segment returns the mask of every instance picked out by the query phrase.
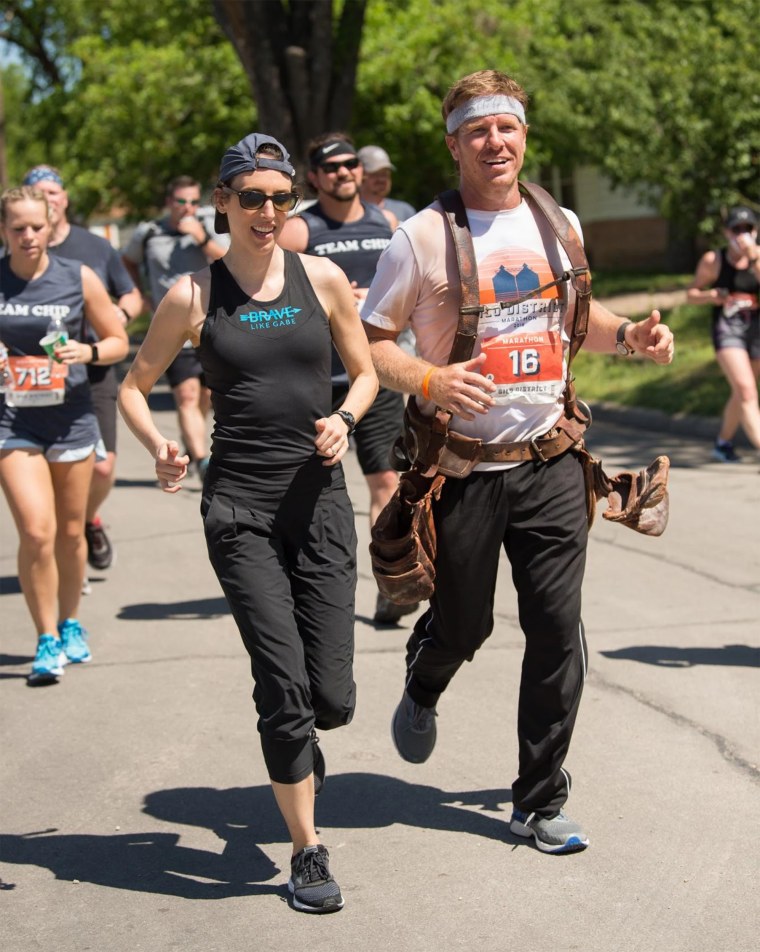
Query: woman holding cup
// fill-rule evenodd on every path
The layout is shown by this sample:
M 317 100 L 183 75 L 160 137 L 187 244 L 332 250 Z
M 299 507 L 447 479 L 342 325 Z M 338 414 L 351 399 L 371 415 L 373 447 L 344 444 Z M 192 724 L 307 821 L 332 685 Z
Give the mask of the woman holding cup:
M 0 395 L 0 482 L 19 534 L 18 571 L 20 585 L 37 632 L 37 650 L 29 678 L 30 685 L 55 683 L 63 672 L 63 664 L 91 661 L 86 634 L 77 618 L 86 561 L 85 509 L 100 434 L 92 407 L 85 363 L 113 364 L 128 355 L 128 341 L 102 282 L 88 266 L 46 253 L 50 234 L 49 209 L 44 194 L 31 186 L 7 189 L 0 197 L 0 228 L 7 253 L 0 261 L 0 342 L 8 352 L 7 363 L 13 376 L 13 387 Z M 60 343 L 50 352 L 42 343 L 52 319 L 61 320 Z M 96 346 L 77 341 L 84 318 L 91 324 L 100 338 Z

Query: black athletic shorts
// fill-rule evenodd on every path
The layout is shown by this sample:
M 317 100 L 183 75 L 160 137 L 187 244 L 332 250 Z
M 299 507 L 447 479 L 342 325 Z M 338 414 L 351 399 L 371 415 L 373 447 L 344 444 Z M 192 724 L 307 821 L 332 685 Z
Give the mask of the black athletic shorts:
M 401 432 L 403 421 L 404 403 L 403 394 L 381 387 L 375 401 L 357 426 L 353 437 L 361 470 L 365 476 L 393 469 L 389 456 L 391 448 Z M 333 407 L 337 409 L 341 406 L 348 391 L 348 384 L 333 385 Z
M 115 366 L 111 365 L 103 367 L 96 365 L 93 370 L 106 372 L 91 375 L 90 383 L 91 399 L 103 441 L 107 452 L 116 453 L 117 433 L 117 399 L 118 381 Z
M 195 348 L 184 347 L 167 368 L 166 375 L 171 388 L 175 388 L 185 381 L 192 378 L 198 378 L 204 383 L 202 367 Z

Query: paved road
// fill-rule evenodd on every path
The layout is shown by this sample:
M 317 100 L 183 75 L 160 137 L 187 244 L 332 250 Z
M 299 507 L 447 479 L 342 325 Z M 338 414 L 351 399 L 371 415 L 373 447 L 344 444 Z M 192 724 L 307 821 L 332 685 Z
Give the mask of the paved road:
M 400 762 L 389 739 L 388 722 L 401 691 L 405 627 L 375 630 L 370 623 L 374 598 L 366 551 L 367 495 L 353 457 L 346 464 L 358 517 L 362 557 L 357 612 L 358 713 L 350 728 L 323 736 L 329 779 L 318 804 L 318 821 L 346 898 L 345 911 L 325 918 L 296 913 L 286 903 L 288 844 L 268 788 L 256 737 L 246 658 L 203 551 L 197 482 L 174 498 L 156 491 L 145 451 L 123 430 L 118 485 L 106 512 L 119 549 L 116 567 L 96 577 L 81 614 L 92 633 L 93 664 L 71 670 L 55 688 L 29 689 L 25 683 L 34 637 L 15 578 L 14 536 L 6 506 L 0 504 L 2 803 L 0 866 L 4 946 L 9 952 L 164 952 L 221 952 L 318 947 L 336 952 L 433 952 L 457 950 L 556 952 L 749 952 L 757 943 L 758 690 L 760 590 L 760 474 L 756 465 L 722 466 L 709 462 L 709 441 L 595 424 L 589 442 L 610 468 L 642 464 L 664 450 L 673 457 L 671 526 L 657 541 L 598 520 L 591 540 L 584 609 L 592 665 L 568 766 L 576 779 L 568 811 L 586 823 L 593 845 L 581 855 L 548 858 L 509 834 L 510 786 L 516 766 L 515 700 L 522 641 L 506 567 L 498 597 L 496 630 L 473 664 L 465 666 L 440 706 L 438 750 L 425 766 Z M 166 392 L 155 398 L 167 431 L 175 430 Z

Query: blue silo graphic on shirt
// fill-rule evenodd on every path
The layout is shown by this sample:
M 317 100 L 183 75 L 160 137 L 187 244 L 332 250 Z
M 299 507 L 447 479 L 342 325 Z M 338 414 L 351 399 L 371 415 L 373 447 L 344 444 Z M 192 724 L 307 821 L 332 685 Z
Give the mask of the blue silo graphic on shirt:
M 538 274 L 534 271 L 525 262 L 516 277 L 516 283 L 518 291 L 522 295 L 535 290 L 540 287 L 540 282 Z
M 515 276 L 502 265 L 501 265 L 492 280 L 494 291 L 497 299 L 501 296 L 505 297 L 516 296 L 518 293 L 518 287 Z

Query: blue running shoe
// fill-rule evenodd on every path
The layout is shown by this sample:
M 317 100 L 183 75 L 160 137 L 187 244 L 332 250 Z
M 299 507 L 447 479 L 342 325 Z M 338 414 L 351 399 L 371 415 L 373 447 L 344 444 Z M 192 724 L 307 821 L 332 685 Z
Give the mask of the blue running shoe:
M 87 644 L 87 633 L 76 619 L 67 619 L 58 625 L 58 629 L 64 654 L 66 659 L 66 663 L 85 663 L 91 661 L 92 657 Z
M 509 830 L 514 834 L 523 837 L 533 837 L 536 845 L 540 851 L 553 854 L 569 853 L 584 850 L 589 844 L 589 840 L 579 824 L 566 817 L 561 810 L 554 817 L 541 817 L 534 813 L 528 814 L 515 808 L 512 814 Z
M 28 684 L 39 685 L 56 683 L 64 673 L 62 662 L 63 655 L 61 642 L 52 635 L 48 634 L 43 634 L 39 636 L 36 655 L 28 679 Z

